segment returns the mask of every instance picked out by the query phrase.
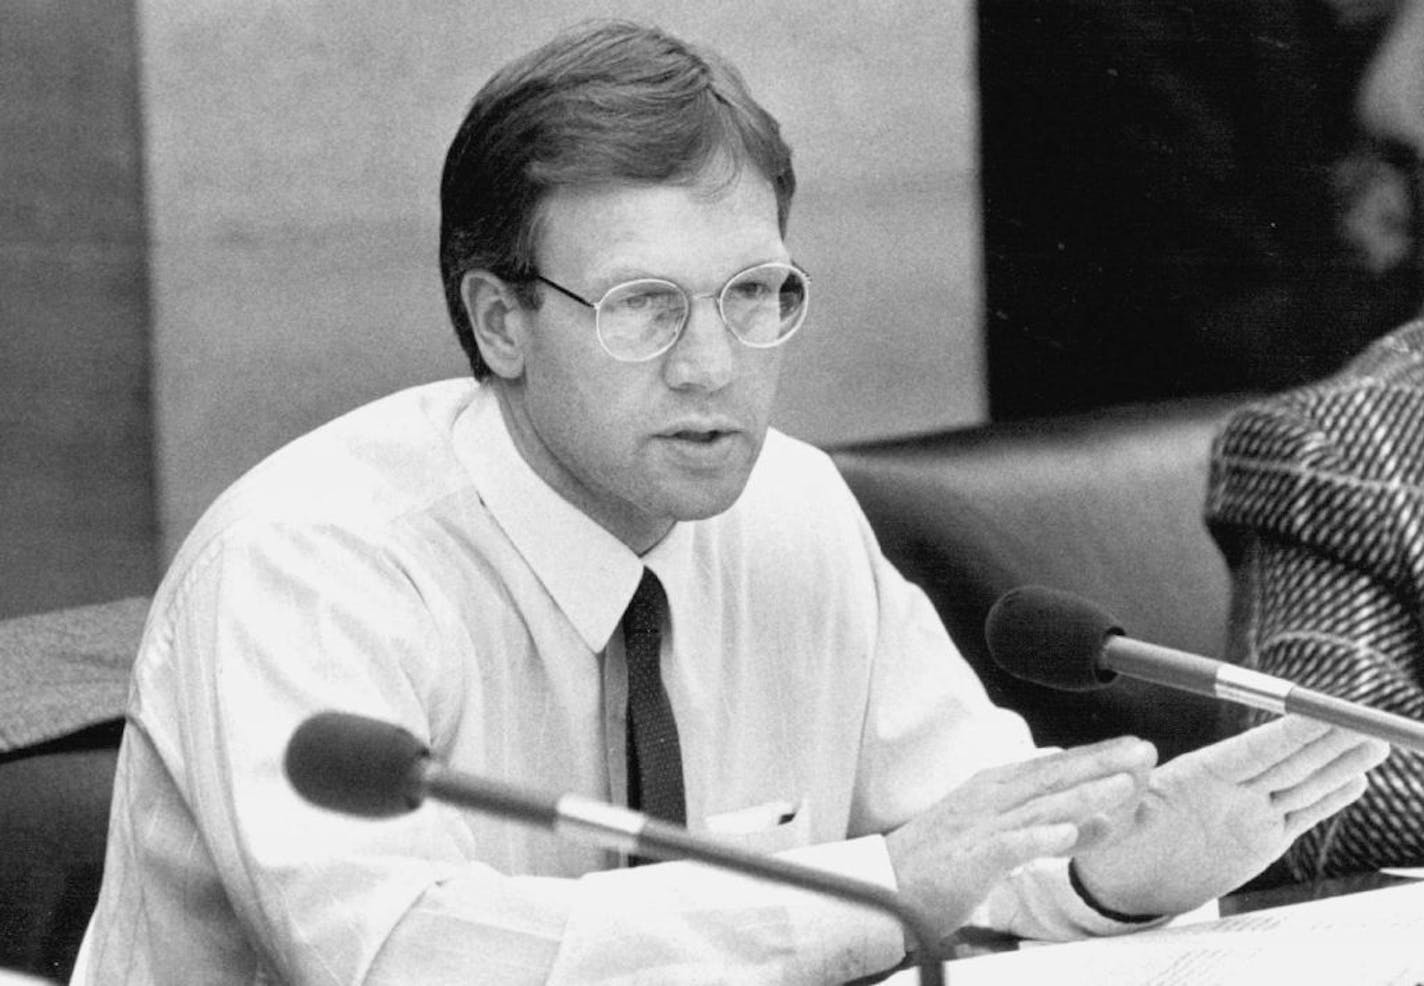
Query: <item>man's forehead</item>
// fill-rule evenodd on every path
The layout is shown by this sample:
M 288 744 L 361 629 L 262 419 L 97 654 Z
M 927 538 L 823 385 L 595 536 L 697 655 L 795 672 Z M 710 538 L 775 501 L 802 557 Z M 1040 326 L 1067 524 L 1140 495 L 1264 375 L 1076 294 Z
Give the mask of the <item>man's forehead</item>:
M 782 258 L 783 252 L 775 195 L 769 181 L 747 168 L 731 180 L 719 175 L 716 180 L 606 183 L 561 187 L 550 192 L 541 203 L 535 229 L 535 246 L 540 265 L 563 263 L 602 277 L 637 276 L 678 262 L 747 264 Z
M 556 202 L 584 207 L 618 208 L 636 200 L 649 204 L 666 197 L 689 200 L 699 204 L 711 206 L 728 203 L 745 196 L 766 197 L 774 209 L 776 205 L 775 194 L 771 181 L 753 167 L 717 164 L 706 166 L 691 175 L 674 176 L 664 180 L 613 179 L 561 184 L 550 189 L 540 198 L 539 207 L 543 211 Z

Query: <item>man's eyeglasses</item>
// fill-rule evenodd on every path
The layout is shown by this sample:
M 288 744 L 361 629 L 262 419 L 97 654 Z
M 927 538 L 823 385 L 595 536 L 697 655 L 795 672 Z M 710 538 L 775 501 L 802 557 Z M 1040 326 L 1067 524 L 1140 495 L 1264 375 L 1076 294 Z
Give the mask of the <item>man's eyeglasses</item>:
M 666 352 L 676 343 L 687 323 L 695 297 L 715 297 L 721 318 L 730 332 L 742 343 L 753 348 L 772 348 L 785 342 L 799 329 L 807 310 L 809 275 L 790 263 L 770 262 L 751 267 L 734 274 L 715 295 L 693 295 L 673 281 L 655 278 L 638 279 L 613 286 L 595 303 L 537 273 L 534 278 L 595 312 L 596 332 L 601 345 L 613 358 L 626 362 L 648 361 Z

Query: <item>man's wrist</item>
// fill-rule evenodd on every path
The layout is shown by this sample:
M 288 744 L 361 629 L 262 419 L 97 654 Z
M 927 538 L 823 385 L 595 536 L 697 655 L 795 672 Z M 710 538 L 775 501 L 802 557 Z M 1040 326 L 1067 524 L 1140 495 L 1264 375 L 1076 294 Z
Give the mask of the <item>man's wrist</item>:
M 1114 909 L 1106 905 L 1091 893 L 1085 885 L 1078 870 L 1076 858 L 1070 858 L 1068 865 L 1068 876 L 1071 887 L 1082 901 L 1095 912 L 1115 922 L 1127 924 L 1145 924 L 1160 920 L 1164 915 L 1142 915 L 1128 914 Z

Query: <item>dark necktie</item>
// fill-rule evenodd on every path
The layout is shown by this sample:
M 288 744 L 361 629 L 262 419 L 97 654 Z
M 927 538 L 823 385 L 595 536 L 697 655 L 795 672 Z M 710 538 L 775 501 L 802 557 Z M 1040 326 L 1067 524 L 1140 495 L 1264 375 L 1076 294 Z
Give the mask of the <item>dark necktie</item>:
M 666 607 L 665 594 L 656 576 L 647 568 L 622 620 L 628 675 L 627 744 L 629 808 L 682 826 L 686 813 L 679 737 L 668 696 L 660 674 L 660 648 L 662 617 Z M 634 857 L 633 865 L 646 861 Z

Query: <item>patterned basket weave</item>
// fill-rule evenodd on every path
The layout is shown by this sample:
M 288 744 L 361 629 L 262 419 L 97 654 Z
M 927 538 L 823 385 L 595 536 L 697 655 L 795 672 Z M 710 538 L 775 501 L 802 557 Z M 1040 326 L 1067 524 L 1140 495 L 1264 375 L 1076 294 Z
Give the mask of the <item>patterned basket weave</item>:
M 1207 517 L 1233 571 L 1230 659 L 1319 690 L 1416 719 L 1424 719 L 1424 322 L 1415 322 L 1379 341 L 1337 376 L 1246 408 L 1233 417 L 1216 441 Z M 1302 837 L 1287 855 L 1287 865 L 1298 880 L 1398 865 L 1424 865 L 1424 755 L 1398 750 L 1371 775 L 1371 788 L 1361 801 Z M 1245 713 L 1246 722 L 1261 721 L 1263 713 Z

